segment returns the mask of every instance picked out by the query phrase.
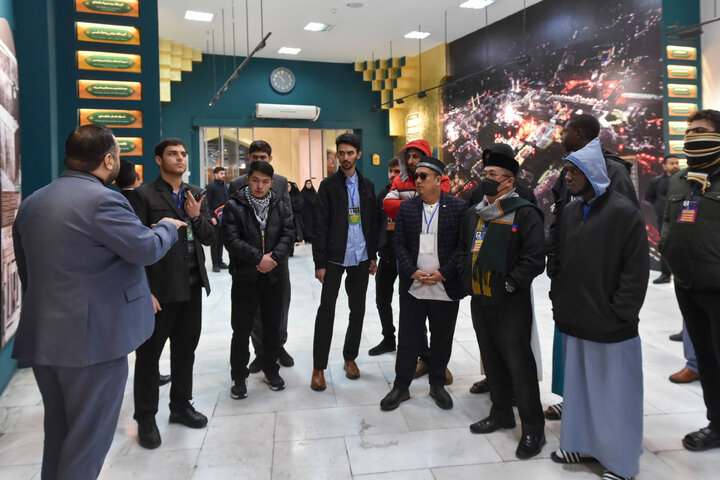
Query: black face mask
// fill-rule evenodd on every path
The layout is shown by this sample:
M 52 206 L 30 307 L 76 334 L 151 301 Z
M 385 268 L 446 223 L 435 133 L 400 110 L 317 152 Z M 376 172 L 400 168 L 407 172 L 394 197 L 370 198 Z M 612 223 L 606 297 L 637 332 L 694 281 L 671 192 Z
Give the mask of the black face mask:
M 493 197 L 498 194 L 498 188 L 501 183 L 489 178 L 484 178 L 481 182 L 481 189 L 482 193 L 486 196 Z

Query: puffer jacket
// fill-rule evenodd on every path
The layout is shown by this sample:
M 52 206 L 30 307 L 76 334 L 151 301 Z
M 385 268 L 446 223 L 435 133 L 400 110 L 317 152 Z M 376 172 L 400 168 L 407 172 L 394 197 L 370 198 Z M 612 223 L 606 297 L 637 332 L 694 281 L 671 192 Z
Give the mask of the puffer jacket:
M 260 275 L 266 275 L 269 280 L 273 281 L 277 280 L 282 264 L 286 264 L 295 236 L 295 232 L 292 214 L 282 200 L 274 193 L 270 203 L 265 232 L 265 245 L 264 252 L 260 226 L 253 209 L 246 197 L 245 192 L 249 187 L 245 185 L 232 195 L 223 212 L 222 233 L 223 243 L 229 253 L 230 261 L 229 272 L 235 278 L 239 278 L 243 281 L 256 281 Z M 266 252 L 272 252 L 271 257 L 278 263 L 278 267 L 265 274 L 259 273 L 256 268 Z

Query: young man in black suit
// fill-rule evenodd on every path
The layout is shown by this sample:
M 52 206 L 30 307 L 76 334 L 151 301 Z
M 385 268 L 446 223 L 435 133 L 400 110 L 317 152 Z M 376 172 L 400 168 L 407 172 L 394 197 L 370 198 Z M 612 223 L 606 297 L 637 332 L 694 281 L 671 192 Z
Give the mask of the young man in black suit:
M 229 198 L 228 187 L 225 183 L 226 169 L 221 166 L 213 168 L 213 181 L 208 184 L 206 194 L 209 211 L 211 215 L 211 221 L 214 227 L 215 233 L 215 240 L 211 248 L 211 252 L 213 268 L 213 272 L 219 272 L 223 269 L 227 269 L 229 266 L 222 261 L 223 246 L 223 242 L 220 235 L 221 231 L 220 220 L 216 210 L 226 204 Z
M 374 184 L 357 171 L 356 162 L 361 156 L 360 140 L 355 134 L 345 133 L 336 138 L 337 155 L 340 161 L 340 170 L 321 182 L 314 212 L 313 258 L 315 265 L 315 276 L 323 284 L 320 303 L 315 322 L 313 352 L 313 371 L 310 388 L 317 391 L 325 390 L 324 370 L 327 366 L 331 343 L 337 297 L 343 273 L 347 273 L 345 284 L 350 310 L 349 321 L 343 350 L 344 368 L 348 379 L 357 379 L 361 375 L 354 360 L 358 354 L 364 317 L 366 292 L 369 276 L 376 273 L 377 227 L 377 209 Z
M 460 299 L 465 296 L 458 270 L 460 255 L 458 244 L 460 228 L 467 208 L 466 201 L 442 192 L 441 187 L 444 165 L 437 159 L 427 156 L 420 159 L 416 169 L 415 185 L 418 195 L 401 203 L 396 222 L 393 239 L 396 257 L 398 261 L 400 282 L 400 309 L 398 347 L 395 369 L 396 376 L 393 388 L 380 403 L 381 410 L 394 410 L 401 402 L 410 398 L 409 386 L 413 378 L 418 358 L 425 341 L 425 320 L 429 320 L 430 340 L 430 394 L 441 409 L 453 408 L 453 401 L 444 387 L 446 383 L 446 368 L 451 355 L 453 337 Z
M 192 428 L 204 428 L 208 419 L 193 408 L 190 402 L 192 398 L 192 379 L 195 350 L 200 337 L 202 317 L 201 302 L 202 287 L 209 295 L 210 287 L 206 271 L 203 245 L 212 245 L 214 233 L 204 196 L 194 199 L 200 191 L 199 187 L 183 183 L 182 178 L 188 164 L 186 147 L 181 140 L 171 138 L 160 142 L 155 148 L 155 158 L 161 172 L 157 179 L 134 190 L 130 198 L 133 208 L 144 225 L 151 226 L 164 216 L 184 221 L 189 225 L 179 231 L 180 239 L 161 260 L 146 268 L 147 278 L 153 298 L 155 313 L 155 327 L 152 337 L 137 349 L 134 381 L 135 419 L 138 423 L 139 445 L 149 449 L 160 447 L 161 439 L 155 420 L 159 401 L 158 378 L 158 362 L 165 342 L 169 337 L 171 348 L 170 422 L 183 424 Z

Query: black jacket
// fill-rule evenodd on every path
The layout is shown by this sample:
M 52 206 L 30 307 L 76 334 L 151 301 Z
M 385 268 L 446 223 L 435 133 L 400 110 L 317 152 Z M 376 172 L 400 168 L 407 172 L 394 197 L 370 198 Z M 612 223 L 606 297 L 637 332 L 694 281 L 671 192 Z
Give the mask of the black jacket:
M 388 218 L 383 207 L 383 200 L 388 193 L 392 185 L 388 185 L 377 195 L 378 213 L 378 227 L 379 231 L 378 244 L 378 256 L 387 261 L 395 263 L 395 258 L 393 248 L 393 230 L 387 230 Z
M 678 220 L 683 203 L 690 195 L 694 185 L 687 181 L 688 170 L 684 169 L 676 173 L 670 178 L 659 250 L 675 278 L 675 284 L 681 288 L 716 293 L 720 292 L 720 167 L 708 173 L 711 185 L 702 196 L 697 190 L 695 195 L 701 197 L 694 223 L 679 223 Z
M 296 193 L 289 193 L 291 204 L 293 216 L 301 217 L 304 206 L 304 200 L 302 196 L 299 191 Z
M 670 178 L 665 172 L 664 174 L 653 178 L 650 182 L 645 193 L 645 200 L 654 206 L 658 221 L 657 227 L 661 227 L 666 203 L 666 197 Z
M 448 296 L 453 300 L 459 300 L 465 296 L 463 285 L 459 274 L 460 252 L 458 245 L 461 225 L 468 205 L 464 200 L 447 194 L 441 193 L 438 215 L 437 240 L 438 258 L 440 265 L 438 269 L 445 279 L 443 285 Z M 396 224 L 393 237 L 395 255 L 398 261 L 399 287 L 401 292 L 407 292 L 413 283 L 412 275 L 418 270 L 417 263 L 423 220 L 423 201 L 419 195 L 402 202 L 396 220 Z
M 558 228 L 562 223 L 563 208 L 571 202 L 571 196 L 567 188 L 565 179 L 566 171 L 564 167 L 552 188 L 554 200 L 552 208 L 552 215 L 547 242 L 547 269 L 548 275 L 552 276 L 556 268 L 559 268 L 560 260 L 557 256 L 557 248 L 560 232 Z M 603 149 L 608 175 L 611 182 L 608 190 L 616 191 L 627 198 L 639 208 L 639 203 L 636 192 L 629 173 L 632 165 L 616 156 L 608 151 Z
M 317 193 L 314 188 L 308 189 L 304 187 L 301 191 L 303 199 L 303 209 L 302 213 L 303 225 L 303 235 L 306 240 L 311 240 L 313 235 L 313 214 L 314 204 L 317 198 Z
M 328 262 L 332 262 L 342 264 L 345 257 L 349 222 L 348 215 L 348 193 L 345 182 L 346 175 L 340 170 L 322 181 L 319 188 L 317 200 L 314 205 L 312 247 L 315 269 L 325 269 Z M 358 193 L 360 198 L 361 224 L 365 240 L 369 260 L 376 260 L 378 230 L 377 209 L 373 183 L 358 172 Z
M 636 205 L 617 192 L 609 190 L 595 200 L 583 220 L 584 204 L 578 199 L 565 206 L 559 238 L 559 249 L 560 267 L 552 278 L 550 297 L 552 301 L 555 322 L 561 332 L 582 339 L 605 343 L 622 342 L 638 335 L 638 316 L 646 294 L 649 272 L 649 252 L 644 218 Z
M 538 209 L 530 206 L 515 209 L 514 223 L 518 230 L 511 235 L 507 251 L 506 270 L 505 280 L 496 290 L 498 297 L 490 303 L 485 297 L 479 296 L 484 304 L 499 305 L 511 300 L 521 294 L 530 290 L 533 279 L 544 271 L 545 263 L 545 246 L 543 218 Z M 470 208 L 465 215 L 460 234 L 459 248 L 462 256 L 461 263 L 461 271 L 465 292 L 469 295 L 473 295 L 472 282 L 473 260 L 472 248 L 479 216 L 474 207 Z M 516 290 L 510 294 L 504 287 L 506 282 L 514 286 Z
M 193 220 L 189 221 L 184 210 L 179 209 L 173 197 L 171 186 L 159 176 L 155 181 L 144 184 L 132 191 L 129 197 L 130 203 L 143 224 L 149 227 L 164 217 L 168 217 L 190 222 L 192 228 L 194 247 L 201 282 L 209 296 L 210 287 L 205 266 L 205 257 L 202 245 L 211 245 L 215 239 L 206 200 L 202 202 L 200 216 Z M 187 229 L 183 227 L 178 230 L 179 239 L 160 261 L 146 268 L 147 278 L 151 292 L 161 304 L 166 303 L 189 301 L 191 297 L 189 264 L 188 259 Z M 182 193 L 189 189 L 192 194 L 200 193 L 200 187 L 182 183 L 181 188 Z
M 273 281 L 277 280 L 280 267 L 286 263 L 295 237 L 293 218 L 286 206 L 277 195 L 273 195 L 270 203 L 265 231 L 265 251 L 263 252 L 261 229 L 253 210 L 245 195 L 245 191 L 249 186 L 243 186 L 236 193 L 232 195 L 223 212 L 222 233 L 223 243 L 229 254 L 230 260 L 229 271 L 233 278 L 245 282 L 255 282 L 260 275 L 266 275 L 269 280 Z M 255 269 L 266 252 L 273 252 L 271 256 L 278 264 L 276 268 L 265 274 L 260 273 Z
M 213 217 L 217 219 L 215 212 L 216 209 L 226 204 L 229 198 L 228 189 L 223 181 L 214 180 L 207 185 L 206 199 L 210 213 Z

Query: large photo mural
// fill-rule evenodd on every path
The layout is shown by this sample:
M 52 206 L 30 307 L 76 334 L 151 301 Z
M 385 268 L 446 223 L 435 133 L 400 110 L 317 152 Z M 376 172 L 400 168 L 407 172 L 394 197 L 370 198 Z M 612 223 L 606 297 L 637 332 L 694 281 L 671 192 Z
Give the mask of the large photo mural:
M 457 83 L 445 88 L 443 105 L 444 155 L 455 194 L 466 196 L 479 182 L 482 149 L 495 142 L 509 143 L 514 149 L 521 166 L 518 182 L 533 189 L 541 208 L 548 213 L 553 200 L 551 189 L 559 175 L 566 152 L 560 143 L 563 125 L 575 113 L 588 113 L 599 119 L 602 128 L 600 137 L 603 147 L 633 163 L 633 179 L 641 200 L 649 179 L 662 173 L 663 141 L 663 83 L 661 39 L 661 0 L 598 1 L 590 0 L 545 0 L 527 9 L 451 43 L 450 56 L 452 77 Z M 650 241 L 657 238 L 655 217 L 649 206 L 645 206 Z

